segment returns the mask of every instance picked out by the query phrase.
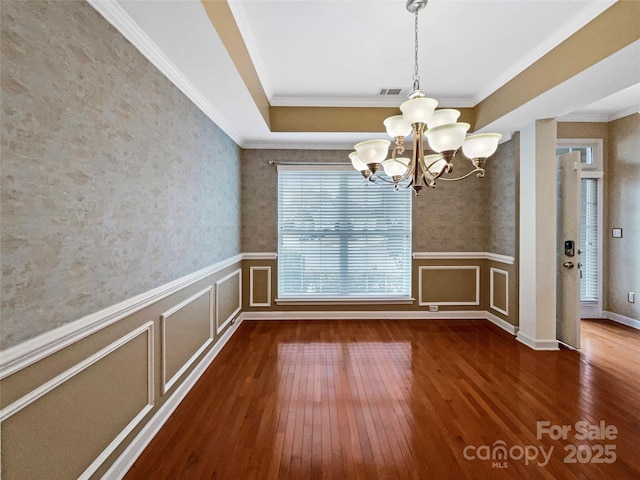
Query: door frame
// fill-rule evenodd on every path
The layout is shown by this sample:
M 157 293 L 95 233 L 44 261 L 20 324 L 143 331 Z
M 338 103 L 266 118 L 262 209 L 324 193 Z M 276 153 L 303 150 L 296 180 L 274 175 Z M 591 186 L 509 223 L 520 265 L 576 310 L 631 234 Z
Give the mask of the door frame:
M 603 262 L 604 220 L 604 156 L 603 139 L 599 138 L 557 138 L 557 147 L 587 147 L 592 148 L 593 156 L 593 164 L 582 164 L 581 178 L 593 178 L 597 179 L 597 209 L 598 233 L 597 264 L 598 274 L 597 291 L 598 299 L 594 302 L 580 302 L 582 318 L 603 318 L 603 294 L 604 290 L 603 285 L 604 279 Z

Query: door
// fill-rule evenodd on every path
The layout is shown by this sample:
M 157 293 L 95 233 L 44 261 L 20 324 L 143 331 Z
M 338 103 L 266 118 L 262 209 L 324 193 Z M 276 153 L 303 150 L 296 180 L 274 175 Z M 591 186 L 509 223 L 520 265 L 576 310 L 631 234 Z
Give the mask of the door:
M 557 156 L 558 166 L 557 245 L 557 292 L 556 315 L 556 332 L 557 340 L 575 349 L 580 349 L 580 272 L 579 268 L 580 196 L 581 168 L 579 151 Z

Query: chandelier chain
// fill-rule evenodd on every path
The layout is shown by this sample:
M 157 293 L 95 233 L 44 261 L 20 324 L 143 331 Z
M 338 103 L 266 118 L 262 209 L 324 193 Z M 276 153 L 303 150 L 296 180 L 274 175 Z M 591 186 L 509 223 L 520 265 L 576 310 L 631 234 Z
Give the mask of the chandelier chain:
M 419 90 L 420 86 L 419 83 L 420 79 L 419 74 L 419 67 L 418 48 L 419 44 L 418 33 L 418 11 L 416 11 L 414 15 L 415 15 L 415 26 L 414 31 L 415 35 L 414 58 L 415 62 L 414 69 L 414 74 L 413 79 L 414 81 L 413 90 Z

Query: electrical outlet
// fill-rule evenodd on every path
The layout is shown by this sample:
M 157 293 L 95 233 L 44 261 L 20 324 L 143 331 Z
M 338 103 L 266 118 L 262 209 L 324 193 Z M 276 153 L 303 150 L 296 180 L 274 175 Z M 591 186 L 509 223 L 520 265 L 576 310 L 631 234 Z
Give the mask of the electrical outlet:
M 633 292 L 628 292 L 628 302 L 631 303 L 635 303 L 635 293 Z
M 429 307 L 429 311 L 432 312 L 438 312 L 439 307 L 436 305 L 430 305 Z

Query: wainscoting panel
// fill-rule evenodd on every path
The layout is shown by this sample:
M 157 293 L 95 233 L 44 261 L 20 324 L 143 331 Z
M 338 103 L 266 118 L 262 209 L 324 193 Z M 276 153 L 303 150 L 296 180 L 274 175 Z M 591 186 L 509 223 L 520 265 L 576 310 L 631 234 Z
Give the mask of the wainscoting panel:
M 442 305 L 480 305 L 480 266 L 476 265 L 461 266 L 443 265 L 436 266 L 420 266 L 418 270 L 418 278 L 419 306 Z
M 163 395 L 167 392 L 200 355 L 214 339 L 213 298 L 213 287 L 211 286 L 190 297 L 161 315 L 162 341 L 162 381 Z
M 242 255 L 237 255 L 42 335 L 0 354 L 0 423 L 2 439 L 2 470 L 0 475 L 3 479 L 104 478 L 111 480 L 121 478 L 146 443 L 161 426 L 241 323 L 240 319 L 230 328 L 225 328 L 237 313 L 242 297 L 240 293 Z M 220 327 L 214 322 L 216 310 L 222 315 Z M 221 335 L 216 335 L 215 327 L 225 329 Z
M 507 271 L 491 267 L 490 270 L 490 308 L 506 316 L 509 316 L 509 275 Z
M 216 333 L 219 334 L 231 323 L 234 318 L 242 309 L 242 273 L 241 269 L 237 269 L 219 280 L 215 282 L 216 300 Z
M 5 480 L 18 479 L 89 478 L 154 406 L 154 323 L 148 322 L 77 364 L 6 407 L 0 413 L 2 424 L 2 476 Z
M 271 266 L 250 266 L 250 290 L 249 294 L 250 298 L 250 307 L 271 307 Z

